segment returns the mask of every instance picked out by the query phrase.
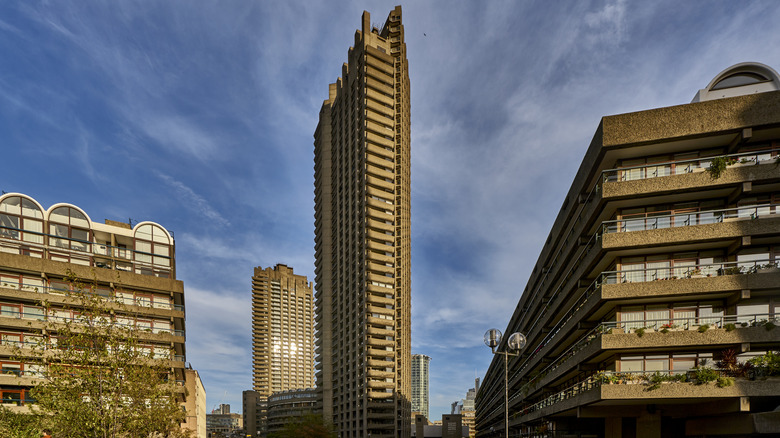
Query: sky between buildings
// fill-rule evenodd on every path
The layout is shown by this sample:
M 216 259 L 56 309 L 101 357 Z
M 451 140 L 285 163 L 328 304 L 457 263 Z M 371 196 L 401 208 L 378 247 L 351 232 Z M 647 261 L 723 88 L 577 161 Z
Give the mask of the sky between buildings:
M 47 208 L 57 202 L 74 203 L 96 220 L 152 220 L 175 232 L 178 278 L 184 281 L 187 307 L 187 359 L 199 371 L 208 392 L 208 409 L 229 402 L 234 412 L 241 410 L 241 390 L 251 389 L 251 268 L 284 263 L 313 280 L 313 136 L 322 102 L 341 71 L 365 8 L 379 27 L 396 2 L 370 1 L 110 1 L 0 2 L 0 190 L 30 194 Z M 431 0 L 403 4 L 412 96 L 412 230 L 413 352 L 431 355 L 431 418 L 440 418 L 485 372 L 492 357 L 481 337 L 489 327 L 505 328 L 601 116 L 686 103 L 723 69 L 738 62 L 757 61 L 780 70 L 780 9 L 775 1 L 471 1 Z

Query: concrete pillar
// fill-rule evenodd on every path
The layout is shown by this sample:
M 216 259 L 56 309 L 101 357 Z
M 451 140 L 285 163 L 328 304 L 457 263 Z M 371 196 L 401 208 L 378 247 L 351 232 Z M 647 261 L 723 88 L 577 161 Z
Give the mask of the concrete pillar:
M 653 414 L 648 413 L 644 413 L 637 418 L 637 435 L 636 433 L 637 438 L 661 438 L 661 415 L 657 413 Z
M 622 438 L 622 417 L 606 417 L 605 420 L 605 438 Z

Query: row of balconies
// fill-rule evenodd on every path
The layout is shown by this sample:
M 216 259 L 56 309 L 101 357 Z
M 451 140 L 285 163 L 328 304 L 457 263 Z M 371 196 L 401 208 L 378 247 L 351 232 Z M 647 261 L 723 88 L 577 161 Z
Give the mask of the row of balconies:
M 589 266 L 593 266 L 602 251 L 634 247 L 682 244 L 688 242 L 700 240 L 703 233 L 707 240 L 729 246 L 736 239 L 741 244 L 746 242 L 741 238 L 746 235 L 770 237 L 777 234 L 778 226 L 774 223 L 759 223 L 742 218 L 762 218 L 775 214 L 777 209 L 773 204 L 696 213 L 685 218 L 678 217 L 654 218 L 644 222 L 636 229 L 638 222 L 620 221 L 606 221 L 601 223 L 601 230 L 608 235 L 595 235 L 578 254 L 575 262 L 564 262 L 560 258 L 565 252 L 574 253 L 572 249 L 583 243 L 585 239 L 567 239 L 549 265 L 554 269 L 569 268 L 569 274 L 555 273 L 551 270 L 545 273 L 561 279 L 558 287 L 552 294 L 546 293 L 544 299 L 537 299 L 536 295 L 545 289 L 545 281 L 539 282 L 535 288 L 536 293 L 525 294 L 528 298 L 523 299 L 518 307 L 525 313 L 533 313 L 539 315 L 526 329 L 530 339 L 538 338 L 541 329 L 546 325 L 546 318 L 555 316 L 547 309 L 558 309 L 568 295 L 561 291 L 580 289 L 580 284 L 567 285 L 571 280 L 585 276 Z M 625 196 L 624 191 L 613 190 L 610 186 L 624 183 L 607 178 L 602 181 L 591 194 L 590 199 L 596 201 L 591 208 L 585 207 L 579 215 L 586 217 L 604 204 L 609 196 Z M 762 179 L 769 180 L 778 178 L 765 165 L 751 168 L 752 186 Z M 696 183 L 681 181 L 697 189 L 712 183 L 711 179 L 705 180 L 693 171 L 676 177 L 686 179 L 696 178 Z M 680 232 L 674 229 L 693 225 L 711 226 L 715 229 L 704 230 L 699 229 L 694 232 Z M 724 178 L 724 182 L 736 186 L 742 178 Z M 632 197 L 653 191 L 638 187 Z M 540 352 L 546 345 L 541 344 L 535 348 L 531 346 L 527 351 Z M 515 377 L 520 377 L 526 365 L 531 365 L 527 359 Z M 580 217 L 572 221 L 587 229 L 588 224 L 580 224 Z M 733 226 L 723 225 L 731 221 L 744 222 Z M 603 259 L 597 261 L 599 267 L 610 261 Z M 533 308 L 534 304 L 543 306 L 542 310 Z M 634 231 L 657 235 L 640 235 Z M 582 305 L 578 300 L 572 308 Z M 616 239 L 608 234 L 621 236 Z M 711 217 L 723 220 L 707 219 Z M 578 227 L 572 227 L 572 233 Z M 768 163 L 755 161 L 760 164 Z

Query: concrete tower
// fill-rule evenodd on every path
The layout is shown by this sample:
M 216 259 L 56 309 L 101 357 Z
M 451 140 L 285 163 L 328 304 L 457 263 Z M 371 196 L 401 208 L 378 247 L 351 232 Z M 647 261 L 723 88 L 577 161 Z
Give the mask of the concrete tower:
M 253 352 L 253 385 L 259 399 L 267 399 L 272 393 L 294 389 L 312 388 L 314 384 L 313 300 L 311 284 L 305 276 L 295 275 L 292 268 L 279 263 L 273 268 L 256 267 L 252 278 Z
M 408 67 L 400 5 L 391 12 L 381 29 L 372 26 L 369 13 L 365 12 L 339 79 L 329 87 L 329 97 L 323 104 L 315 136 L 315 231 L 317 331 L 317 388 L 324 418 L 334 423 L 342 437 L 408 437 L 410 433 L 411 329 L 410 318 L 410 106 Z

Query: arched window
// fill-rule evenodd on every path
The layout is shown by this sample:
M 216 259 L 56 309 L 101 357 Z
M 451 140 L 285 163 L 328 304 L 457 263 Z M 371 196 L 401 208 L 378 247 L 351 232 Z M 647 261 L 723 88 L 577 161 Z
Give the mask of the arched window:
M 90 226 L 87 217 L 80 211 L 74 207 L 66 206 L 61 206 L 52 210 L 49 216 L 49 232 L 50 236 L 49 243 L 51 246 L 85 252 L 91 252 Z
M 22 196 L 8 196 L 0 204 L 0 237 L 8 238 L 38 244 L 43 244 L 43 213 L 39 206 L 32 200 Z
M 765 76 L 755 72 L 740 72 L 725 77 L 712 86 L 710 90 L 716 90 L 760 83 L 770 81 L 770 79 Z
M 144 265 L 154 269 L 162 268 L 166 271 L 171 267 L 171 260 L 170 239 L 167 232 L 163 228 L 149 223 L 138 226 L 135 232 L 135 261 L 139 262 L 143 265 L 135 267 L 137 272 L 150 275 L 154 275 L 142 267 Z

